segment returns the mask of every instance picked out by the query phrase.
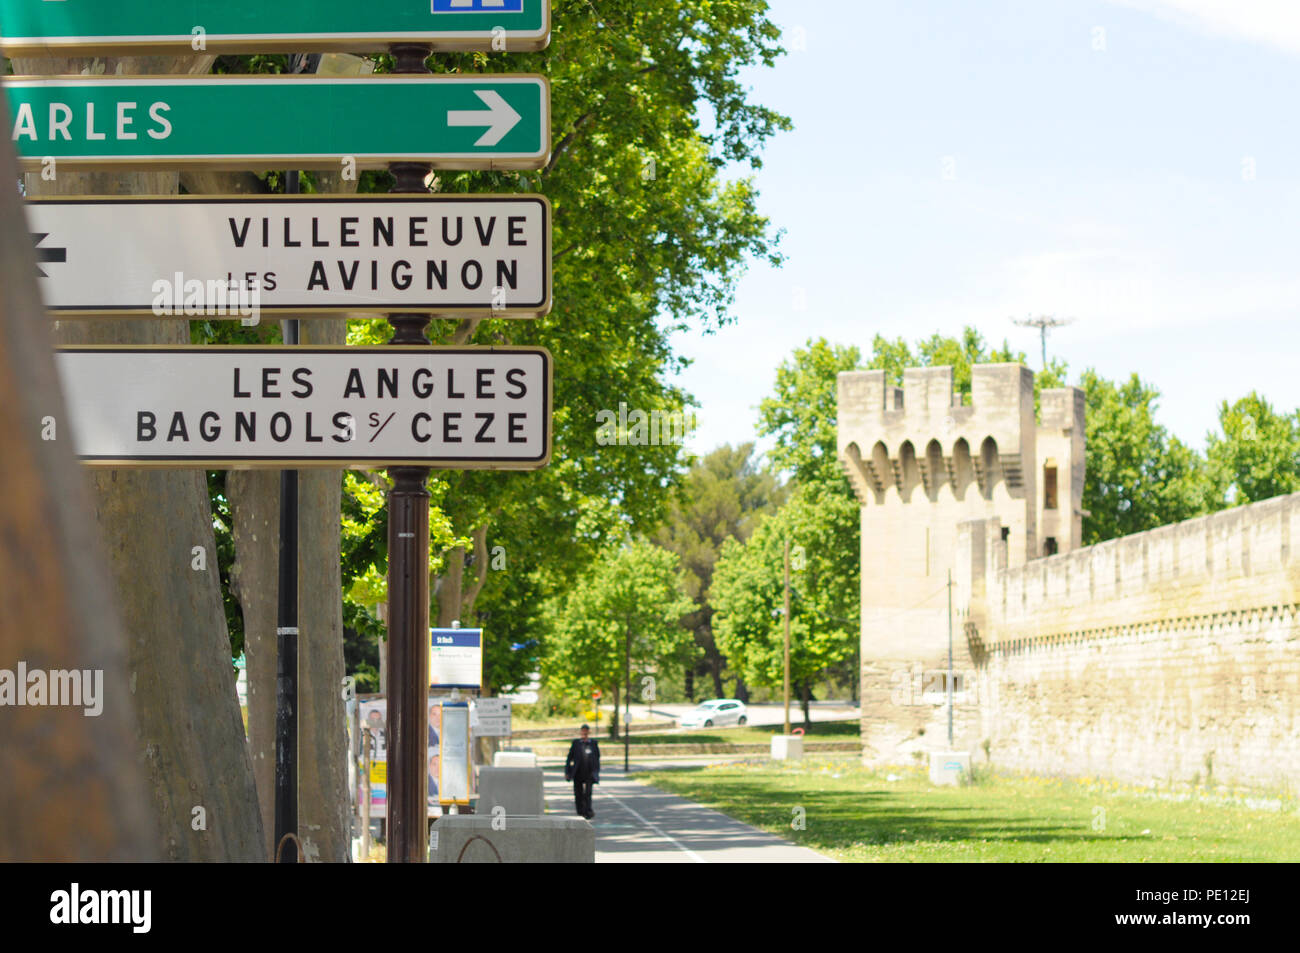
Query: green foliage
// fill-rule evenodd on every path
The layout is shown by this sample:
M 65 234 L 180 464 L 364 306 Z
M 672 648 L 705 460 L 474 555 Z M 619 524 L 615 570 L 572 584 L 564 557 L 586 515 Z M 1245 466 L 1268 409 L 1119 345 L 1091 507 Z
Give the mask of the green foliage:
M 753 442 L 734 448 L 725 444 L 695 462 L 669 507 L 666 522 L 651 536 L 655 543 L 677 554 L 683 562 L 686 595 L 693 601 L 696 609 L 684 618 L 683 625 L 692 632 L 702 656 L 696 673 L 712 677 L 713 692 L 722 695 L 721 678 L 727 662 L 718 648 L 712 632 L 713 607 L 709 595 L 714 569 L 724 543 L 731 538 L 743 542 L 752 532 L 759 517 L 772 511 L 787 495 L 772 472 L 755 459 Z
M 538 693 L 538 701 L 532 705 L 518 704 L 513 706 L 512 715 L 517 722 L 544 722 L 559 718 L 570 718 L 577 722 L 585 710 L 589 710 L 590 698 L 582 699 L 574 697 L 570 698 L 554 694 L 543 687 Z
M 802 485 L 817 483 L 838 488 L 846 495 L 852 493 L 837 461 L 837 376 L 839 372 L 857 369 L 861 355 L 856 347 L 832 345 L 823 338 L 809 341 L 778 367 L 773 395 L 760 402 L 758 431 L 760 435 L 774 437 L 776 442 L 768 457 L 778 471 L 791 473 L 793 481 Z
M 1080 383 L 1086 394 L 1086 475 L 1083 493 L 1083 545 L 1088 545 L 1194 517 L 1206 513 L 1209 487 L 1205 466 L 1199 455 L 1154 421 L 1159 391 L 1134 373 L 1122 385 L 1106 380 L 1090 369 L 1084 373 Z
M 669 347 L 669 334 L 688 326 L 710 331 L 729 322 L 735 285 L 748 259 L 777 262 L 776 237 L 757 210 L 757 194 L 750 180 L 725 181 L 719 171 L 729 161 L 757 165 L 764 140 L 789 123 L 771 111 L 748 102 L 748 90 L 737 78 L 740 68 L 774 61 L 779 36 L 762 3 L 686 4 L 671 0 L 600 4 L 562 0 L 555 5 L 552 44 L 546 51 L 525 55 L 441 54 L 430 65 L 438 72 L 540 72 L 552 80 L 554 154 L 547 168 L 538 172 L 439 172 L 435 188 L 447 193 L 536 191 L 548 196 L 554 211 L 554 312 L 538 321 L 436 322 L 429 331 L 433 340 L 547 346 L 555 357 L 553 458 L 547 470 L 526 474 L 477 471 L 444 474 L 448 489 L 433 496 L 460 540 L 488 525 L 490 546 L 504 546 L 509 568 L 491 572 L 472 609 L 485 626 L 487 664 L 494 684 L 518 682 L 547 637 L 537 607 L 595 565 L 601 551 L 630 532 L 647 532 L 660 522 L 684 461 L 681 446 L 599 446 L 595 418 L 600 410 L 684 411 L 693 401 L 671 378 L 680 365 Z M 711 111 L 716 125 L 702 133 L 701 109 Z M 509 646 L 539 642 L 520 655 Z
M 656 673 L 664 668 L 684 664 L 694 651 L 690 634 L 680 626 L 681 619 L 695 607 L 683 593 L 679 557 L 645 541 L 638 541 L 607 551 L 571 590 L 553 597 L 547 608 L 550 637 L 541 672 L 550 691 L 573 698 L 589 698 L 592 688 L 600 688 L 608 697 L 617 698 L 626 678 L 625 660 L 629 652 L 634 691 L 642 675 Z
M 855 655 L 859 637 L 859 509 L 856 500 L 815 484 L 800 488 L 779 511 L 764 518 L 747 542 L 727 541 L 714 573 L 711 596 L 715 612 L 714 635 L 733 669 L 742 673 L 746 681 L 758 685 L 774 686 L 783 683 L 783 651 L 784 545 L 791 544 L 791 682 L 808 682 Z
M 735 284 L 749 259 L 778 263 L 777 238 L 758 209 L 751 179 L 725 180 L 721 170 L 741 162 L 757 168 L 763 143 L 790 122 L 770 109 L 751 103 L 740 70 L 776 61 L 780 37 L 761 0 L 690 4 L 674 0 L 616 0 L 595 5 L 583 0 L 555 0 L 551 45 L 534 54 L 445 53 L 429 58 L 434 73 L 460 74 L 537 72 L 552 82 L 553 157 L 544 171 L 439 171 L 433 187 L 443 193 L 544 193 L 552 203 L 555 310 L 542 320 L 433 321 L 428 334 L 435 343 L 543 345 L 555 355 L 553 463 L 540 473 L 445 471 L 431 481 L 431 574 L 439 577 L 457 547 L 467 547 L 476 529 L 489 528 L 489 548 L 503 547 L 508 568 L 490 571 L 465 623 L 485 626 L 485 672 L 496 687 L 519 683 L 536 667 L 546 637 L 539 607 L 591 566 L 612 542 L 659 523 L 684 461 L 680 445 L 599 447 L 595 439 L 597 412 L 624 404 L 641 411 L 683 411 L 693 401 L 671 378 L 681 365 L 668 344 L 672 332 L 692 326 L 708 332 L 729 322 Z M 376 659 L 374 640 L 383 629 L 372 611 L 386 573 L 386 527 L 363 477 L 351 477 L 344 485 L 343 583 L 350 658 Z M 212 324 L 196 330 L 196 343 L 271 343 L 276 330 Z M 286 56 L 221 57 L 217 72 L 284 73 Z M 382 344 L 389 336 L 384 322 L 350 322 L 349 343 Z M 388 189 L 387 173 L 365 173 L 357 188 L 362 193 Z M 376 56 L 376 73 L 391 71 L 392 58 Z M 278 172 L 264 177 L 271 191 L 281 188 Z M 303 191 L 315 189 L 312 176 L 303 175 Z M 478 569 L 467 559 L 467 583 Z
M 225 494 L 226 473 L 222 471 L 208 471 L 206 475 L 212 510 L 212 518 L 216 550 L 215 557 L 220 580 L 223 603 L 231 646 L 231 658 L 238 658 L 244 651 L 245 635 L 241 608 L 231 593 L 230 584 L 230 573 L 235 560 L 235 550 L 232 531 L 232 521 L 229 502 Z
M 943 336 L 937 332 L 918 342 L 914 351 L 902 337 L 891 341 L 877 334 L 873 341 L 872 356 L 865 368 L 885 370 L 887 383 L 900 388 L 903 384 L 903 371 L 909 367 L 953 366 L 953 394 L 960 397 L 965 405 L 970 403 L 973 365 L 989 363 L 1027 363 L 1026 353 L 1012 350 L 1005 338 L 1000 348 L 989 348 L 983 337 L 976 328 L 967 325 L 959 338 Z M 1068 368 L 1064 360 L 1050 359 L 1046 368 L 1035 375 L 1035 405 L 1042 389 L 1065 386 Z
M 1267 401 L 1253 391 L 1230 405 L 1226 400 L 1221 404 L 1219 414 L 1220 432 L 1207 435 L 1207 459 L 1214 500 L 1217 505 L 1242 505 L 1297 491 L 1300 487 L 1300 413 L 1283 414 L 1276 412 Z
M 967 326 L 963 330 L 960 338 L 946 337 L 936 332 L 929 337 L 918 341 L 914 351 L 902 337 L 890 341 L 877 334 L 873 341 L 873 353 L 867 369 L 885 369 L 887 382 L 895 386 L 903 387 L 903 371 L 910 367 L 953 366 L 954 393 L 961 396 L 968 402 L 971 389 L 971 369 L 974 364 L 1005 362 L 1024 362 L 1026 356 L 1021 352 L 1012 353 L 1005 340 L 1002 349 L 989 350 L 983 337 L 974 327 Z

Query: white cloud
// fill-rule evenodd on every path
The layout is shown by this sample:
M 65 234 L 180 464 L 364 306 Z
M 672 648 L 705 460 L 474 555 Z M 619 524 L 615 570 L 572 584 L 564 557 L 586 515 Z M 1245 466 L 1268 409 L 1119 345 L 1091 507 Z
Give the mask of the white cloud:
M 1300 5 L 1294 0 L 1108 0 L 1113 4 L 1134 8 L 1157 15 L 1202 32 L 1248 39 L 1291 52 L 1300 52 Z

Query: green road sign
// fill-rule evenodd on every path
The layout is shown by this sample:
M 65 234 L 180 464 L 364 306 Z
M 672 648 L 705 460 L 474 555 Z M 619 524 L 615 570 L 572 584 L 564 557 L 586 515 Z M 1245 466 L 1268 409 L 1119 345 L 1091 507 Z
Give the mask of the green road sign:
M 8 98 L 12 140 L 25 169 L 38 169 L 54 160 L 57 168 L 184 166 L 218 169 L 333 168 L 379 168 L 390 162 L 422 162 L 441 168 L 534 169 L 544 167 L 550 152 L 550 100 L 548 80 L 539 76 L 497 74 L 473 77 L 388 75 L 359 78 L 327 78 L 303 76 L 181 77 L 14 77 L 3 84 Z
M 170 51 L 179 49 L 250 52 L 361 52 L 381 50 L 394 43 L 411 42 L 427 44 L 438 50 L 533 51 L 547 46 L 550 29 L 549 0 L 318 0 L 61 0 L 0 0 L 0 52 L 10 56 L 106 55 Z

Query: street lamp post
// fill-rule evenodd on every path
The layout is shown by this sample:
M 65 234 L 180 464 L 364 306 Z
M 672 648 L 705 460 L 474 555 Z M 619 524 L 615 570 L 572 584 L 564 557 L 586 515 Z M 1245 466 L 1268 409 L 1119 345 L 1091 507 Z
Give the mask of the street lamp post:
M 624 703 L 625 707 L 624 724 L 624 775 L 628 773 L 629 769 L 630 741 L 630 671 L 631 633 L 629 621 L 625 621 L 625 696 Z
M 791 688 L 790 665 L 790 604 L 791 600 L 790 587 L 790 546 L 788 538 L 784 544 L 784 726 L 784 732 L 787 736 L 791 734 L 790 719 L 790 704 Z

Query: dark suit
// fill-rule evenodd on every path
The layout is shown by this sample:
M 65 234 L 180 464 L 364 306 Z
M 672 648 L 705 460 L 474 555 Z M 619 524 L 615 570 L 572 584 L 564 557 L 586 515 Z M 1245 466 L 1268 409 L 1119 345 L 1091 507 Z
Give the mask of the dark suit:
M 565 779 L 574 783 L 576 813 L 588 819 L 594 817 L 592 806 L 592 785 L 599 782 L 600 756 L 598 744 L 594 738 L 589 738 L 585 741 L 579 738 L 573 741 L 566 760 L 565 771 Z

